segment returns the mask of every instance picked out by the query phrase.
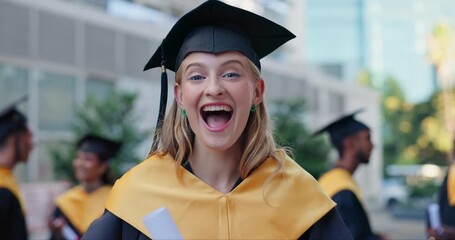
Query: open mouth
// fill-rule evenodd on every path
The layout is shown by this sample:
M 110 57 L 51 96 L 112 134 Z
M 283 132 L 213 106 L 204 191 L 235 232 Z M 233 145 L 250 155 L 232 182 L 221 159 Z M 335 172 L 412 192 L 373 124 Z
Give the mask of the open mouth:
M 208 105 L 201 108 L 201 115 L 207 126 L 214 129 L 224 127 L 230 120 L 233 114 L 232 108 L 230 106 L 226 105 Z

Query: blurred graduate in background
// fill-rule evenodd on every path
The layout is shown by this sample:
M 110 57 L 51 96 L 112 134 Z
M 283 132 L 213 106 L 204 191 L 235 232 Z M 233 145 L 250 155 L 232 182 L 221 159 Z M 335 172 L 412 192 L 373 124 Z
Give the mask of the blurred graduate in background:
M 438 240 L 446 240 L 455 239 L 455 164 L 453 161 L 452 164 L 449 166 L 447 174 L 441 186 L 440 187 L 438 207 L 439 213 L 437 217 L 439 217 L 437 227 L 432 227 L 429 223 L 428 234 L 429 239 Z M 455 156 L 455 139 L 453 142 L 453 152 L 452 156 Z
M 51 230 L 51 239 L 80 239 L 87 229 L 93 220 L 102 215 L 104 208 L 104 203 L 113 184 L 113 180 L 109 174 L 109 161 L 120 149 L 121 143 L 116 141 L 90 134 L 88 134 L 80 139 L 78 143 L 78 150 L 73 162 L 73 168 L 75 177 L 78 182 L 78 185 L 65 192 L 56 199 L 56 207 L 52 216 L 49 222 L 49 227 Z
M 368 164 L 373 146 L 370 134 L 370 128 L 353 117 L 361 111 L 356 111 L 354 113 L 341 117 L 315 133 L 314 135 L 325 133 L 329 134 L 331 143 L 339 153 L 339 157 L 334 167 L 319 178 L 319 182 L 322 187 L 337 204 L 337 208 L 355 240 L 366 240 L 387 239 L 384 237 L 373 233 L 368 218 L 367 214 L 363 206 L 361 190 L 353 178 L 353 175 L 360 164 Z
M 16 106 L 27 99 L 23 97 L 0 111 L 0 239 L 27 239 L 27 233 L 25 217 L 26 208 L 16 180 L 12 172 L 15 166 L 21 162 L 25 163 L 28 159 L 33 146 L 32 133 L 27 126 L 27 119 L 22 113 L 17 110 Z

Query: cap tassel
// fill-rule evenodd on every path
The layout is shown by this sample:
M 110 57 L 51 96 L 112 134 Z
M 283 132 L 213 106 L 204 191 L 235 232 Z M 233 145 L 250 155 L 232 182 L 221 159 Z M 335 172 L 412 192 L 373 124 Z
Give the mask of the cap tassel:
M 167 105 L 168 85 L 168 79 L 166 69 L 165 62 L 164 59 L 161 63 L 161 88 L 160 101 L 160 105 L 158 117 L 156 125 L 155 133 L 154 135 L 152 147 L 150 151 L 150 153 L 156 151 L 158 147 L 158 143 L 157 139 L 159 130 L 162 128 L 163 122 L 165 115 Z

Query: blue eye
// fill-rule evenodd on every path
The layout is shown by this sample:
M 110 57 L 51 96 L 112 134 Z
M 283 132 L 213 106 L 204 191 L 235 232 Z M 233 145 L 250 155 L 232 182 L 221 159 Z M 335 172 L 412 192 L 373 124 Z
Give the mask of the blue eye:
M 199 75 L 196 75 L 192 76 L 188 79 L 191 80 L 202 80 L 205 78 L 203 76 Z
M 236 73 L 226 73 L 228 74 L 224 74 L 223 77 L 232 78 L 236 78 L 240 76 L 240 74 Z

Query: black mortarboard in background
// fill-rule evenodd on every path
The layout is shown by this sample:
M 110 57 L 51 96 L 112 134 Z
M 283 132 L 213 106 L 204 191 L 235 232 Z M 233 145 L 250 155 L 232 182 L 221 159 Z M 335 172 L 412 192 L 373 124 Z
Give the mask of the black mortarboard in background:
M 91 134 L 87 134 L 81 138 L 78 142 L 77 146 L 79 151 L 88 152 L 93 153 L 97 155 L 101 161 L 106 161 L 113 157 L 119 150 L 121 146 L 120 142 L 115 141 L 102 137 Z
M 339 146 L 344 138 L 359 131 L 364 130 L 370 130 L 370 128 L 364 124 L 354 119 L 354 116 L 364 110 L 358 110 L 353 113 L 344 116 L 340 118 L 319 130 L 314 133 L 313 136 L 321 134 L 325 132 L 329 132 L 331 143 L 335 146 Z
M 27 119 L 22 113 L 17 110 L 17 105 L 27 100 L 27 96 L 24 96 L 19 99 L 5 107 L 4 109 L 0 111 L 0 142 L 3 142 L 4 139 L 10 135 L 10 134 L 15 132 L 26 127 L 27 123 Z
M 209 0 L 197 7 L 180 18 L 172 28 L 159 47 L 145 66 L 143 71 L 153 68 L 161 66 L 162 70 L 160 108 L 157 125 L 157 129 L 161 128 L 165 113 L 167 98 L 167 76 L 165 72 L 165 68 L 176 71 L 186 56 L 192 52 L 201 52 L 218 53 L 226 51 L 239 51 L 247 57 L 260 69 L 261 67 L 259 60 L 272 52 L 286 42 L 296 36 L 285 28 L 263 17 L 242 9 L 228 5 L 222 2 L 215 0 Z M 155 145 L 156 134 L 153 144 Z

